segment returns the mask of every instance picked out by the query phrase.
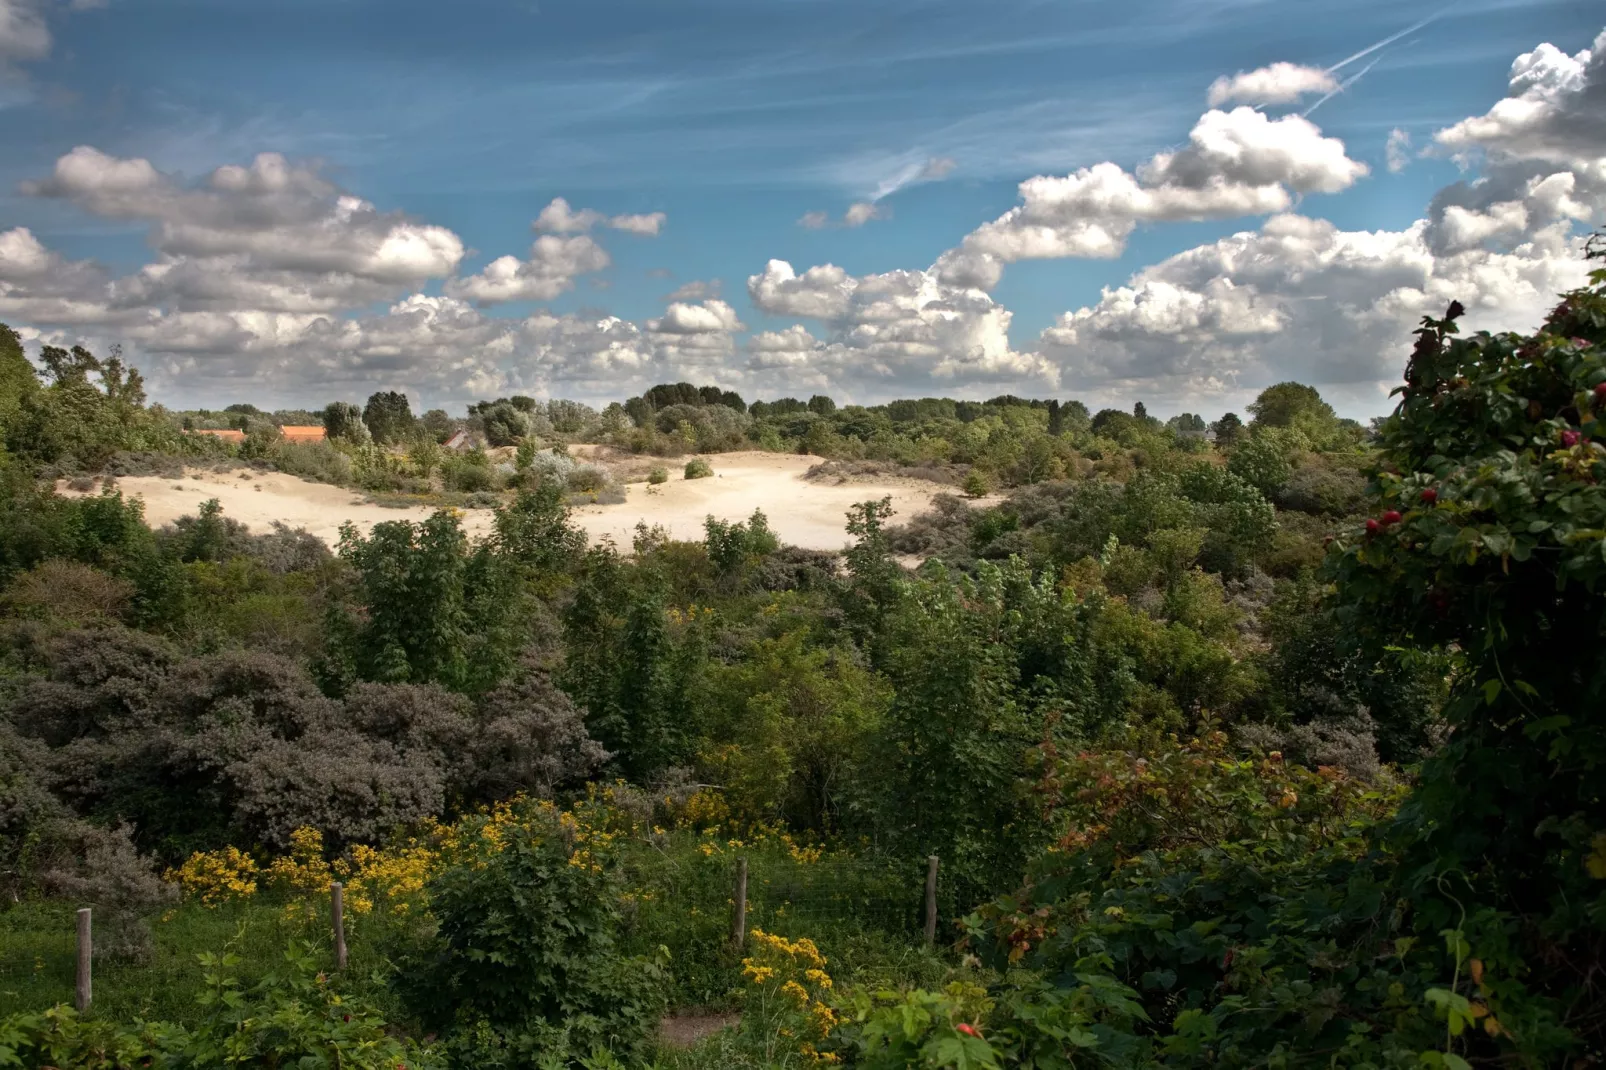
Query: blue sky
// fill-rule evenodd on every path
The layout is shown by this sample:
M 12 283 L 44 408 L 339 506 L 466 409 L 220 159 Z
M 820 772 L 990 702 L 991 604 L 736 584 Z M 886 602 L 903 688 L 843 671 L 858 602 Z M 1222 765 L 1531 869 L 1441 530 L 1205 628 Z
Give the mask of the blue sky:
M 1214 78 L 1282 62 L 1325 69 L 1421 22 L 1422 27 L 1342 68 L 1340 77 L 1365 74 L 1308 116 L 1370 172 L 1338 192 L 1296 192 L 1291 210 L 1349 231 L 1406 231 L 1473 162 L 1415 155 L 1440 132 L 1507 97 L 1512 60 L 1547 41 L 1569 56 L 1588 48 L 1606 21 L 1598 2 L 1324 2 L 953 0 L 463 0 L 451 5 L 400 0 L 281 0 L 268 6 L 182 0 L 113 0 L 101 5 L 2 0 L 48 28 L 49 48 L 14 46 L 0 109 L 0 231 L 23 227 L 64 266 L 91 260 L 110 279 L 153 261 L 151 216 L 85 208 L 83 199 L 22 193 L 78 145 L 121 159 L 143 158 L 177 186 L 201 184 L 214 169 L 269 152 L 316 165 L 323 178 L 376 207 L 455 232 L 465 249 L 450 273 L 466 278 L 497 257 L 527 255 L 533 221 L 555 196 L 608 216 L 664 212 L 661 233 L 596 232 L 612 263 L 545 301 L 519 300 L 477 308 L 487 320 L 522 321 L 541 310 L 582 319 L 611 315 L 638 325 L 665 315 L 666 296 L 686 282 L 713 282 L 742 325 L 717 361 L 659 348 L 633 364 L 568 375 L 563 354 L 520 341 L 497 353 L 497 366 L 454 381 L 434 340 L 385 372 L 423 401 L 460 401 L 495 385 L 596 397 L 682 371 L 765 395 L 821 385 L 867 401 L 906 392 L 996 393 L 995 384 L 1063 396 L 1141 394 L 1144 375 L 1099 376 L 1086 345 L 1054 367 L 942 377 L 939 354 L 923 351 L 924 366 L 857 373 L 886 359 L 857 352 L 820 357 L 822 371 L 770 377 L 746 359 L 746 340 L 800 322 L 793 309 L 755 304 L 746 283 L 771 260 L 840 267 L 852 277 L 921 270 L 1019 202 L 1018 183 L 1111 161 L 1129 171 L 1188 140 Z M 82 336 L 146 351 L 158 391 L 197 404 L 212 390 L 244 389 L 290 403 L 358 387 L 379 362 L 325 353 L 314 372 L 259 341 L 213 351 L 119 330 L 116 317 L 44 315 L 22 301 L 0 312 L 46 339 Z M 1116 257 L 1011 260 L 989 297 L 1009 310 L 1008 345 L 1029 352 L 1062 313 L 1099 306 L 1101 287 L 1120 286 L 1149 265 L 1264 224 L 1263 214 L 1138 224 Z M 1236 366 L 1223 356 L 1204 374 L 1157 369 L 1153 396 L 1164 410 L 1201 395 L 1226 408 L 1282 369 L 1252 352 Z M 1365 370 L 1333 379 L 1340 404 L 1359 415 L 1386 409 L 1385 379 Z M 380 315 L 408 290 L 438 297 L 448 281 L 439 274 L 329 315 Z M 874 201 L 881 216 L 859 226 L 800 227 L 800 217 Z M 1410 165 L 1391 173 L 1384 154 L 1392 130 L 1411 137 Z M 854 322 L 805 323 L 822 347 L 840 343 Z M 933 159 L 942 177 L 882 192 Z M 1586 143 L 1576 154 L 1586 164 L 1606 150 Z

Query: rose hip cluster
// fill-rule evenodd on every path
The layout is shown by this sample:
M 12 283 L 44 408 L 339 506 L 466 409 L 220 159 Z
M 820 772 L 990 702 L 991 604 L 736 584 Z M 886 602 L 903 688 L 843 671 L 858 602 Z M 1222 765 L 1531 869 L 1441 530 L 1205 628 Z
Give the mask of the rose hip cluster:
M 1366 523 L 1366 530 L 1369 536 L 1378 534 L 1387 528 L 1401 521 L 1402 515 L 1399 511 L 1391 509 L 1385 512 L 1378 518 L 1369 519 Z M 1420 493 L 1420 501 L 1427 506 L 1433 506 L 1438 500 L 1438 491 L 1432 487 L 1426 487 Z

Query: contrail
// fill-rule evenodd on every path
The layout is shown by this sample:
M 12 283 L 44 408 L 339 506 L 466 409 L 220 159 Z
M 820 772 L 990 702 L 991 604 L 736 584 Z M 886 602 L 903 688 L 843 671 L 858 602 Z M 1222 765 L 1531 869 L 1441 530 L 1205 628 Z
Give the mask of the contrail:
M 1307 117 L 1325 102 L 1344 91 L 1357 82 L 1379 62 L 1382 56 L 1368 64 L 1358 72 L 1344 81 L 1336 88 L 1319 99 L 1315 102 L 1300 115 L 1303 117 Z
M 1425 27 L 1452 9 L 1446 6 L 1410 26 L 1375 43 L 1326 68 L 1326 72 L 1331 74 Z M 1302 113 L 1302 117 L 1307 117 L 1324 103 L 1346 90 L 1372 69 L 1383 57 L 1378 57 L 1314 103 Z
M 1326 69 L 1328 73 L 1334 73 L 1346 66 L 1423 28 L 1447 13 L 1452 7 L 1444 7 L 1414 24 L 1357 52 Z

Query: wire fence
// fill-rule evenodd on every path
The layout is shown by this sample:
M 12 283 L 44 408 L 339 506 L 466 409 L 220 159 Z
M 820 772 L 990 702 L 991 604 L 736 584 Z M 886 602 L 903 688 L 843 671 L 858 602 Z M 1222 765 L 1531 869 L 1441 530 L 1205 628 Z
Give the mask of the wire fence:
M 923 938 L 928 926 L 928 864 L 873 855 L 835 858 L 757 851 L 747 854 L 729 850 L 713 857 L 690 860 L 661 856 L 627 865 L 627 882 L 634 890 L 632 909 L 643 926 L 655 931 L 672 931 L 690 926 L 740 939 L 730 928 L 734 920 L 739 866 L 746 862 L 744 930 L 759 928 L 782 935 L 812 935 L 825 930 L 877 931 L 890 937 Z

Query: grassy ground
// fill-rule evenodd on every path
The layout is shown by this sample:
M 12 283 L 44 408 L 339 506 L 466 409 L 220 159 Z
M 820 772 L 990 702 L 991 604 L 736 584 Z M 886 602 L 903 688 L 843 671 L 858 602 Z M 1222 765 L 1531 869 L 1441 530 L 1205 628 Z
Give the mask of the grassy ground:
M 248 983 L 280 964 L 290 941 L 310 941 L 331 970 L 335 968 L 330 939 L 321 927 L 289 920 L 281 906 L 252 901 L 211 908 L 189 903 L 151 921 L 148 952 L 135 958 L 98 956 L 94 964 L 94 1009 L 99 1015 L 124 1021 L 138 1018 L 193 1022 L 203 977 L 196 958 L 202 953 L 232 951 L 241 957 L 240 977 Z M 75 903 L 25 902 L 0 914 L 0 1016 L 20 1011 L 38 1010 L 73 1000 L 76 964 Z M 377 930 L 359 920 L 349 938 L 348 983 L 392 1005 L 384 979 L 399 934 L 392 930 Z
M 842 982 L 884 986 L 941 974 L 942 962 L 921 946 L 918 902 L 923 874 L 857 860 L 808 858 L 775 841 L 738 848 L 679 832 L 661 846 L 630 845 L 622 858 L 625 882 L 621 942 L 626 953 L 652 955 L 662 946 L 670 950 L 671 1006 L 677 1010 L 728 1011 L 737 1008 L 742 954 L 730 944 L 732 877 L 738 851 L 749 860 L 748 926 L 790 937 L 811 936 L 830 961 L 830 973 Z M 242 958 L 241 980 L 248 983 L 279 964 L 290 941 L 308 941 L 333 971 L 330 928 L 322 911 L 293 918 L 282 902 L 259 898 L 209 907 L 190 901 L 150 920 L 146 953 L 136 958 L 97 957 L 94 973 L 95 1011 L 109 1017 L 193 1021 L 203 981 L 197 956 L 230 950 Z M 75 969 L 75 902 L 23 902 L 0 912 L 0 1016 L 72 1001 Z M 348 985 L 371 997 L 394 1021 L 404 1014 L 386 979 L 424 933 L 417 922 L 375 916 L 348 918 Z M 97 947 L 114 943 L 104 919 L 97 919 Z

